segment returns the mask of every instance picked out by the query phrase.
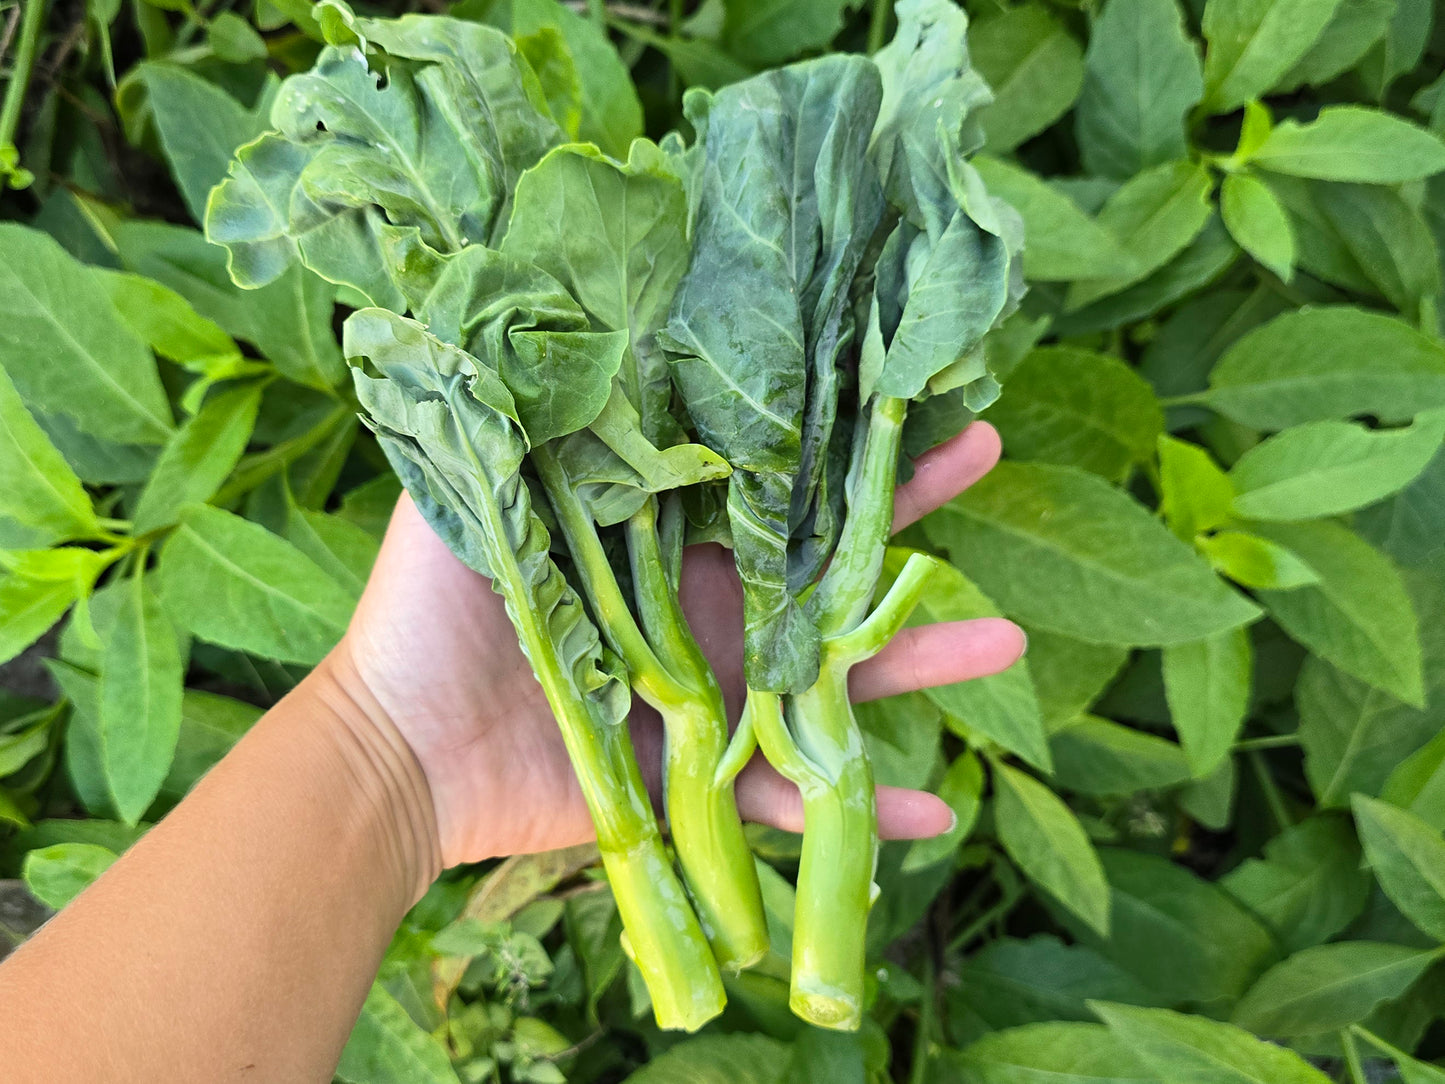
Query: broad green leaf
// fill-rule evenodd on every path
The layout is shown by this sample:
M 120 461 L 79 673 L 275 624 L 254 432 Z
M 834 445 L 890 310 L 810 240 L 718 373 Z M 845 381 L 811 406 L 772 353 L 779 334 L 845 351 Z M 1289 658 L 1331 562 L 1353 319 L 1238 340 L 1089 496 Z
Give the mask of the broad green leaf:
M 159 790 L 169 770 L 179 734 L 182 710 L 183 664 L 174 631 L 144 577 L 133 576 L 122 591 L 120 610 L 103 652 L 99 697 L 99 721 L 101 766 L 122 821 L 137 823 Z
M 213 395 L 167 444 L 138 499 L 133 516 L 134 530 L 141 535 L 173 524 L 185 504 L 208 501 L 215 494 L 240 459 L 252 434 L 263 389 L 259 383 L 242 384 Z
M 73 604 L 83 596 L 86 585 L 73 578 L 52 580 L 37 580 L 24 578 L 18 575 L 0 573 L 0 663 L 7 662 L 23 651 L 55 624 Z
M 1025 940 L 1000 938 L 988 941 L 979 951 L 958 966 L 959 983 L 948 991 L 948 998 L 952 1015 L 967 1013 L 984 1021 L 992 1031 L 1048 1020 L 1090 1020 L 1092 1016 L 1085 1003 L 1089 999 L 1113 1000 L 1134 1004 L 1159 1004 L 1157 996 L 1120 968 L 1094 950 L 1078 944 L 1066 944 L 1053 935 L 1037 935 Z
M 172 431 L 172 415 L 151 354 L 118 313 L 95 272 L 74 260 L 49 236 L 12 222 L 0 224 L 0 362 L 29 408 L 67 415 L 86 434 L 121 443 L 161 443 Z
M 1219 879 L 1220 886 L 1267 923 L 1285 951 L 1294 952 L 1324 942 L 1339 933 L 1364 910 L 1371 887 L 1370 878 L 1361 868 L 1361 849 L 1346 818 L 1338 814 L 1320 813 L 1287 829 L 1265 844 L 1263 857 L 1248 859 Z
M 642 108 L 627 69 L 605 31 L 595 21 L 581 16 L 554 0 L 511 0 L 512 33 L 524 35 L 532 34 L 545 27 L 555 27 L 564 39 L 574 65 L 581 93 L 578 138 L 594 143 L 616 159 L 625 159 L 632 140 L 644 134 Z
M 1046 728 L 1052 730 L 1073 719 L 1091 705 L 1116 676 L 1128 657 L 1128 649 L 1120 646 L 1095 644 L 1031 627 L 1025 630 L 1028 637 L 1027 661 Z
M 137 80 L 145 87 L 152 117 L 171 173 L 194 221 L 204 222 L 208 193 L 224 177 L 236 148 L 256 138 L 268 128 L 266 113 L 270 103 L 270 94 L 263 93 L 256 109 L 249 110 L 219 86 L 180 64 L 149 60 L 133 69 L 126 81 Z
M 1438 734 L 1395 767 L 1390 773 L 1379 793 L 1383 801 L 1413 814 L 1425 823 L 1440 831 L 1445 831 L 1445 729 Z
M 371 534 L 353 522 L 340 516 L 301 508 L 293 502 L 288 505 L 285 529 L 286 538 L 344 587 L 349 588 L 355 597 L 359 598 L 379 551 L 378 542 Z
M 1213 773 L 1228 754 L 1244 722 L 1248 706 L 1253 660 L 1251 641 L 1245 629 L 1236 629 L 1196 642 L 1164 647 L 1162 656 L 1164 680 L 1171 716 L 1193 775 L 1200 779 Z
M 1122 291 L 1166 265 L 1200 234 L 1209 218 L 1213 182 L 1206 168 L 1189 160 L 1162 163 L 1137 174 L 1110 197 L 1098 215 L 1098 223 L 1115 234 L 1135 261 L 1133 272 L 1115 279 L 1076 282 L 1067 293 L 1066 308 L 1075 311 L 1094 301 Z
M 969 46 L 974 64 L 993 92 L 993 101 L 980 115 L 988 150 L 1001 155 L 1049 126 L 1073 105 L 1082 87 L 1084 76 L 1083 52 L 1075 39 L 1042 3 L 1025 3 L 979 20 L 969 30 Z
M 949 1060 L 958 1066 L 969 1084 L 1151 1084 L 1156 1079 L 1134 1056 L 1127 1045 L 1100 1024 L 1080 1022 L 1043 1022 L 1009 1029 L 979 1038 Z
M 358 1020 L 342 1053 L 335 1075 L 348 1084 L 395 1084 L 401 1080 L 416 1084 L 460 1084 L 446 1047 L 416 1024 L 399 1001 L 377 981 L 369 991 Z
M 16 717 L 6 718 L 0 728 L 0 779 L 18 772 L 28 763 L 48 749 L 52 729 L 61 716 L 63 705 L 44 706 Z
M 1149 385 L 1128 365 L 1114 356 L 1068 346 L 1051 346 L 1032 351 L 1009 376 L 1008 391 L 984 416 L 997 428 L 1011 457 L 1083 468 L 1117 483 L 1124 480 L 1135 465 L 1150 459 L 1163 430 L 1163 413 Z
M 1196 545 L 1219 573 L 1246 587 L 1258 589 L 1285 590 L 1319 582 L 1319 575 L 1291 551 L 1273 541 L 1243 531 L 1226 530 L 1196 540 Z
M 1188 150 L 1184 117 L 1202 97 L 1204 87 L 1197 50 L 1186 32 L 1177 0 L 1107 0 L 1092 27 L 1085 59 L 1086 76 L 1076 111 L 1076 135 L 1087 172 L 1126 180 L 1151 167 L 1185 158 Z
M 26 409 L 25 404 L 4 369 L 0 367 L 0 477 L 5 480 L 0 492 L 0 524 L 10 521 L 33 535 L 28 544 L 41 545 L 69 539 L 92 537 L 100 530 L 89 496 L 65 460 Z
M 1204 108 L 1214 114 L 1227 113 L 1271 90 L 1309 50 L 1332 17 L 1340 0 L 1211 0 L 1205 5 L 1202 26 L 1207 45 L 1204 68 L 1205 91 Z
M 255 60 L 264 60 L 268 55 L 265 39 L 260 34 L 246 19 L 232 11 L 223 11 L 212 18 L 207 28 L 207 42 L 218 58 L 234 63 L 243 63 Z
M 1277 955 L 1273 939 L 1266 927 L 1223 890 L 1162 857 L 1108 847 L 1099 853 L 1111 890 L 1111 937 L 1105 941 L 1081 928 L 1077 931 L 1085 942 L 1156 992 L 1167 1003 L 1186 1003 L 1216 1008 L 1239 997 L 1257 976 Z
M 1029 624 L 1091 642 L 1145 645 L 1189 642 L 1251 622 L 1257 615 L 1255 608 L 1223 585 L 1195 553 L 1167 531 L 1144 508 L 1097 477 L 1071 468 L 1004 462 L 963 495 L 924 521 L 931 542 L 949 551 L 955 563 L 1010 615 Z
M 1234 490 L 1228 477 L 1206 450 L 1196 445 L 1162 434 L 1157 441 L 1161 492 L 1160 512 L 1175 535 L 1184 541 L 1192 543 L 1200 533 L 1222 526 L 1230 518 Z
M 1319 582 L 1285 591 L 1262 591 L 1259 596 L 1274 619 L 1298 642 L 1342 670 L 1412 705 L 1424 704 L 1420 640 L 1416 615 L 1399 572 L 1386 557 L 1347 528 L 1328 522 L 1292 524 L 1256 524 L 1252 530 L 1294 552 L 1319 578 Z
M 597 1003 L 623 973 L 626 959 L 620 940 L 622 927 L 616 903 L 610 892 L 575 896 L 567 901 L 565 915 L 568 940 L 578 954 L 586 984 L 588 1013 L 595 1017 Z
M 1211 373 L 1207 404 L 1233 420 L 1258 429 L 1280 429 L 1310 421 L 1373 415 L 1385 423 L 1403 423 L 1423 411 L 1445 405 L 1445 347 L 1396 318 L 1347 306 L 1320 306 L 1286 314 L 1247 334 L 1226 353 Z
M 1395 187 L 1306 180 L 1315 208 L 1369 284 L 1411 320 L 1418 320 L 1422 304 L 1440 291 L 1441 277 L 1438 249 L 1416 203 Z
M 1049 752 L 1041 715 L 1026 661 L 1020 660 L 1006 671 L 974 680 L 924 689 L 924 694 L 953 720 L 961 721 L 970 734 L 991 740 L 1045 771 L 1050 768 Z M 990 599 L 958 569 L 946 565 L 937 569 L 909 624 L 914 625 L 1002 616 Z M 907 550 L 891 547 L 885 557 L 881 590 L 899 574 L 910 554 Z
M 1187 782 L 1191 770 L 1179 745 L 1149 733 L 1096 717 L 1083 716 L 1051 733 L 1050 747 L 1055 763 L 1054 781 L 1062 789 L 1076 793 L 1105 796 L 1132 794 L 1139 791 L 1166 790 Z
M 951 856 L 973 828 L 982 804 L 985 779 L 981 761 L 970 751 L 966 750 L 951 763 L 938 785 L 936 792 L 949 806 L 955 817 L 954 826 L 947 832 L 934 838 L 916 841 L 911 845 L 902 867 L 904 873 L 920 869 Z
M 1431 40 L 1436 7 L 1432 0 L 1398 0 L 1384 38 L 1375 43 L 1359 68 L 1358 74 L 1370 97 L 1383 101 L 1395 80 L 1409 72 L 1419 64 Z
M 1340 0 L 1331 19 L 1312 46 L 1277 84 L 1280 91 L 1294 90 L 1301 85 L 1321 86 L 1354 67 L 1386 32 L 1396 7 L 1396 0 Z
M 972 161 L 991 194 L 1009 203 L 1023 217 L 1026 239 L 1023 259 L 1025 274 L 1032 281 L 1068 281 L 1099 278 L 1117 279 L 1132 275 L 1135 258 L 1125 251 L 1119 237 L 1082 210 L 1069 197 L 1025 170 L 996 158 L 977 157 Z M 1014 12 L 1034 10 L 1018 7 Z
M 577 140 L 581 119 L 581 103 L 583 95 L 576 66 L 567 44 L 556 26 L 540 25 L 528 33 L 512 30 L 512 38 L 521 57 L 528 63 L 536 77 L 547 103 L 548 111 L 568 139 Z
M 1257 174 L 1286 209 L 1296 244 L 1296 267 L 1323 281 L 1365 295 L 1374 294 L 1377 289 L 1352 253 L 1350 244 L 1339 230 L 1340 217 L 1327 215 L 1320 205 L 1319 192 L 1336 182 L 1314 181 L 1277 174 Z M 1369 232 L 1369 223 L 1351 227 L 1352 232 Z M 1335 301 L 1325 294 L 1320 301 Z
M 841 28 L 850 0 L 726 0 L 721 44 L 735 57 L 752 66 L 765 66 L 788 60 L 802 52 L 820 49 L 828 45 Z
M 1264 266 L 1286 282 L 1291 278 L 1295 259 L 1295 240 L 1288 216 L 1268 186 L 1248 174 L 1234 172 L 1224 179 L 1221 190 L 1221 211 L 1224 223 L 1237 243 Z
M 354 606 L 354 596 L 299 550 L 259 525 L 215 508 L 195 504 L 183 511 L 177 528 L 161 552 L 159 565 L 161 592 L 167 610 L 180 625 L 204 640 L 287 662 L 312 665 L 318 662 L 343 634 Z
M 1445 843 L 1439 831 L 1412 813 L 1358 793 L 1352 798 L 1357 827 L 1370 866 L 1386 895 L 1416 927 L 1437 941 L 1445 942 Z
M 1329 1078 L 1290 1050 L 1261 1041 L 1240 1028 L 1198 1016 L 1182 1014 L 1163 1009 L 1141 1008 L 1095 1002 L 1092 1007 L 1127 1048 L 1162 1080 L 1175 1084 L 1329 1084 Z
M 782 1084 L 789 1065 L 787 1045 L 761 1033 L 735 1033 L 690 1038 L 673 1046 L 625 1079 L 624 1084 Z
M 80 842 L 69 842 L 38 848 L 27 853 L 21 870 L 26 886 L 34 896 L 47 906 L 56 910 L 63 908 L 111 865 L 119 856 L 113 851 L 100 845 Z
M 1320 421 L 1289 428 L 1245 452 L 1229 473 L 1237 493 L 1233 507 L 1240 516 L 1260 520 L 1297 520 L 1331 517 L 1375 503 L 1405 487 L 1421 473 L 1439 449 L 1445 436 L 1445 410 L 1436 410 L 1420 416 L 1409 428 L 1389 431 L 1375 430 L 1351 422 Z
M 941 762 L 939 752 L 945 720 L 943 713 L 922 691 L 856 705 L 854 710 L 877 782 L 884 785 L 918 788 L 927 787 Z
M 1315 121 L 1303 125 L 1289 119 L 1276 126 L 1250 162 L 1259 168 L 1295 176 L 1326 180 L 1384 184 L 1420 179 L 1445 170 L 1445 143 L 1432 133 L 1390 113 L 1358 106 L 1336 106 L 1323 109 Z
M 1265 1037 L 1288 1038 L 1334 1031 L 1362 1021 L 1383 1002 L 1401 997 L 1439 956 L 1439 949 L 1423 950 L 1409 946 L 1361 941 L 1348 941 L 1302 949 L 1265 972 L 1234 1009 L 1232 1022 Z
M 1110 930 L 1110 904 L 1108 887 L 1099 859 L 1081 825 L 1065 803 L 1035 778 L 999 762 L 994 765 L 996 824 L 1002 846 L 1011 859 L 1032 880 L 1103 937 Z

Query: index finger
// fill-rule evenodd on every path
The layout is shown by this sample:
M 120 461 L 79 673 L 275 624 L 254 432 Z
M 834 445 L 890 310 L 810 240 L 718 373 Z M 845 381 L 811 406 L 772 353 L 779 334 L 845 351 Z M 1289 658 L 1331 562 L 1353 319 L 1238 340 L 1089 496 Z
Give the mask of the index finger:
M 899 487 L 895 495 L 893 529 L 895 533 L 945 504 L 984 476 L 998 461 L 1001 450 L 1000 438 L 996 430 L 987 422 L 975 421 L 954 438 L 926 452 L 915 461 L 915 473 L 908 483 Z

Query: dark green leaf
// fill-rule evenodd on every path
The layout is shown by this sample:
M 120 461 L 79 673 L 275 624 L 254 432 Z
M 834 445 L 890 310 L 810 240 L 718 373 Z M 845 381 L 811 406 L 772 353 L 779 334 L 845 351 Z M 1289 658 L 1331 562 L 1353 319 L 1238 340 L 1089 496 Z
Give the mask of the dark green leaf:
M 1025 3 L 980 20 L 970 29 L 969 42 L 974 64 L 993 92 L 993 101 L 980 116 L 989 150 L 1003 154 L 1053 123 L 1073 105 L 1084 82 L 1083 52 L 1074 38 L 1042 3 Z
M 336 1075 L 347 1084 L 394 1084 L 402 1080 L 418 1084 L 459 1084 L 445 1046 L 415 1023 L 401 1004 L 378 981 L 371 988 L 337 1067 Z
M 1213 773 L 1228 754 L 1244 722 L 1249 701 L 1253 656 L 1250 639 L 1245 629 L 1236 629 L 1193 643 L 1168 646 L 1163 649 L 1163 672 L 1171 717 L 1194 777 L 1202 778 Z
M 1055 763 L 1054 780 L 1060 788 L 1077 793 L 1103 796 L 1132 794 L 1139 791 L 1171 789 L 1187 781 L 1190 776 L 1189 764 L 1179 746 L 1160 737 L 1100 718 L 1082 716 L 1051 734 L 1050 746 Z
M 982 1037 L 963 1049 L 951 1061 L 958 1066 L 968 1084 L 1149 1084 L 1155 1079 L 1133 1055 L 1126 1044 L 1101 1025 L 1081 1022 L 1053 1022 L 1025 1025 Z
M 1204 74 L 1206 88 L 1204 107 L 1212 113 L 1227 113 L 1271 90 L 1309 50 L 1332 17 L 1340 0 L 1210 0 L 1205 6 L 1202 28 L 1207 41 Z

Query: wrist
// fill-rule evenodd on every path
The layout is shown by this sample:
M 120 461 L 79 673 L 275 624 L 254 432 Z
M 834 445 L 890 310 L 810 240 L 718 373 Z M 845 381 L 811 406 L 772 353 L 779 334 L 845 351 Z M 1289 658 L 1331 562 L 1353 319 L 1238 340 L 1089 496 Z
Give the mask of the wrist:
M 358 672 L 343 640 L 299 686 L 319 708 L 327 741 L 344 766 L 348 785 L 362 801 L 401 890 L 405 893 L 407 907 L 419 900 L 442 869 L 441 849 L 434 803 L 425 773 L 409 743 L 384 707 L 377 701 Z

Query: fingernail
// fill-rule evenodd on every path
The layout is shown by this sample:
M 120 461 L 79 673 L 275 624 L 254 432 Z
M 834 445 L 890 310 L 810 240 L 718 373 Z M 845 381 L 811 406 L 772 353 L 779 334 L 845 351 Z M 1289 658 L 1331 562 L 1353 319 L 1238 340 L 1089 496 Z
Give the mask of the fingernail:
M 1029 640 L 1027 632 L 1020 625 L 1019 630 L 1023 640 L 1023 645 L 1020 655 L 1026 655 L 1028 651 Z
M 950 825 L 945 834 L 951 834 L 956 830 L 959 824 L 959 818 L 957 812 L 951 811 Z

